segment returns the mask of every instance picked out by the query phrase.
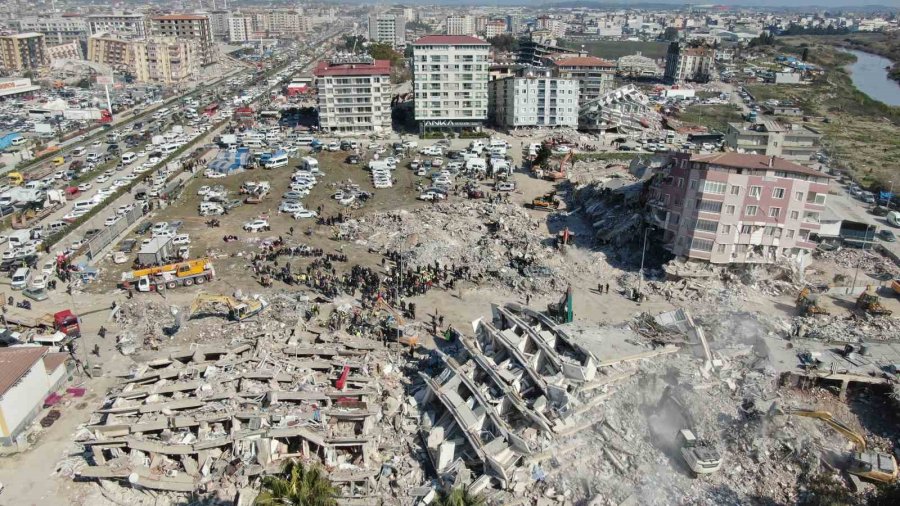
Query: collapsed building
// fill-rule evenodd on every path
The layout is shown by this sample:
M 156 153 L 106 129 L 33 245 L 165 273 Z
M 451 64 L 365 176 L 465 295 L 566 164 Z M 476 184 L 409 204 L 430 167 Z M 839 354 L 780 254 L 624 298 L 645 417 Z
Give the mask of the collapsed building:
M 628 132 L 649 129 L 661 131 L 661 118 L 653 107 L 649 98 L 631 83 L 610 91 L 591 101 L 581 104 L 579 112 L 579 130 L 598 131 L 615 131 Z

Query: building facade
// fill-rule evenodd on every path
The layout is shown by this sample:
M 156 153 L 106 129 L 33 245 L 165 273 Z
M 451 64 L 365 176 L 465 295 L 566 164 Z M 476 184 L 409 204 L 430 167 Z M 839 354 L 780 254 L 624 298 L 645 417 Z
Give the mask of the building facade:
M 800 163 L 808 163 L 819 150 L 822 135 L 817 131 L 805 126 L 797 124 L 789 124 L 785 125 L 771 120 L 756 123 L 729 123 L 725 138 L 725 142 L 727 146 L 739 152 L 772 156 L 776 156 Z
M 47 53 L 49 60 L 51 63 L 58 60 L 84 60 L 81 45 L 78 41 L 73 41 L 67 43 L 47 47 Z
M 623 56 L 617 60 L 617 69 L 620 74 L 633 77 L 656 77 L 662 74 L 660 67 L 654 59 L 642 55 L 640 51 L 635 54 Z
M 229 36 L 229 19 L 232 15 L 229 11 L 218 9 L 209 11 L 206 13 L 210 20 L 210 27 L 213 37 L 219 40 L 226 40 Z
M 565 79 L 576 79 L 580 84 L 580 90 L 579 99 L 582 104 L 596 99 L 615 88 L 614 80 L 616 69 L 616 64 L 600 58 L 589 56 L 582 56 L 561 59 L 554 61 L 557 75 Z
M 405 45 L 406 20 L 404 16 L 397 14 L 380 14 L 368 16 L 369 41 L 391 44 L 395 48 Z
M 0 68 L 15 71 L 33 70 L 41 68 L 49 63 L 49 58 L 47 53 L 45 36 L 40 33 L 30 32 L 0 36 Z
M 14 444 L 17 438 L 39 414 L 48 395 L 61 387 L 67 378 L 68 353 L 51 353 L 49 348 L 25 346 L 0 348 L 0 369 L 3 373 L 0 377 L 0 445 L 7 446 Z
M 673 42 L 668 46 L 665 71 L 665 78 L 671 82 L 681 82 L 686 81 L 707 82 L 713 74 L 715 59 L 715 49 L 708 47 L 690 47 L 678 42 Z
M 562 126 L 576 128 L 578 124 L 578 105 L 579 81 L 572 79 L 565 79 L 554 77 L 551 70 L 546 68 L 526 68 L 519 71 L 516 76 L 489 81 L 490 116 L 493 123 L 506 128 L 527 127 L 547 127 Z
M 809 168 L 780 158 L 761 155 L 726 153 L 692 155 L 676 154 L 651 184 L 648 204 L 651 210 L 649 223 L 662 230 L 665 247 L 678 257 L 719 264 L 738 263 L 770 263 L 786 259 L 803 262 L 815 247 L 810 236 L 818 231 L 828 192 L 829 176 Z
M 505 20 L 491 20 L 486 23 L 485 30 L 485 38 L 490 39 L 500 35 L 506 33 L 507 29 L 507 24 Z
M 319 122 L 321 129 L 332 132 L 351 134 L 389 131 L 391 127 L 391 108 L 392 88 L 390 80 L 391 70 L 389 60 L 374 60 L 368 57 L 355 56 L 319 62 L 314 72 L 318 92 Z
M 132 52 L 131 41 L 119 37 L 108 33 L 101 33 L 96 35 L 89 37 L 88 42 L 87 60 L 94 63 L 106 65 L 116 70 L 129 70 L 132 59 Z
M 189 14 L 174 14 L 170 15 L 150 17 L 150 31 L 152 35 L 163 37 L 173 37 L 180 40 L 193 40 L 197 42 L 200 50 L 200 57 L 201 65 L 209 65 L 217 61 L 217 50 L 212 36 L 211 25 L 208 16 Z
M 56 46 L 86 39 L 88 32 L 87 24 L 84 18 L 76 17 L 62 17 L 26 17 L 22 18 L 18 21 L 19 31 L 24 32 L 35 32 L 44 34 L 48 45 L 52 46 Z
M 232 42 L 245 42 L 252 39 L 253 35 L 253 18 L 246 16 L 236 16 L 228 18 L 228 39 Z
M 148 35 L 146 20 L 145 16 L 141 14 L 106 14 L 90 15 L 86 17 L 89 35 L 96 35 L 102 33 L 112 33 L 124 38 L 142 38 Z
M 428 35 L 413 43 L 413 66 L 415 101 L 415 118 L 422 130 L 439 129 L 480 128 L 487 117 L 490 44 L 474 37 L 445 35 Z
M 455 15 L 453 16 L 448 16 L 446 20 L 446 27 L 447 35 L 453 35 L 474 36 L 476 32 L 475 20 L 473 16 L 466 15 L 462 16 Z
M 141 41 L 132 42 L 134 76 L 138 82 L 150 82 L 170 85 L 193 79 L 198 76 L 200 67 L 200 53 L 198 41 L 193 40 L 177 39 L 173 37 L 155 37 Z

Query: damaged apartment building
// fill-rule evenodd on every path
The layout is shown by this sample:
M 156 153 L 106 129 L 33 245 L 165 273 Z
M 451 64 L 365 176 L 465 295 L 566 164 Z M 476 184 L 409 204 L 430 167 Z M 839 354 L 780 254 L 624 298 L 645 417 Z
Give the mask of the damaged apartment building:
M 515 491 L 530 481 L 530 471 L 524 460 L 544 450 L 556 439 L 573 433 L 583 428 L 587 418 L 583 414 L 604 397 L 591 384 L 598 379 L 598 360 L 592 353 L 574 341 L 548 317 L 530 309 L 511 304 L 504 306 L 494 306 L 493 322 L 476 320 L 474 338 L 461 337 L 462 352 L 454 358 L 440 353 L 445 367 L 433 376 L 421 373 L 427 387 L 415 394 L 421 415 L 420 433 L 434 467 L 440 476 L 452 484 L 460 473 L 477 475 L 469 490 L 478 491 L 488 487 Z

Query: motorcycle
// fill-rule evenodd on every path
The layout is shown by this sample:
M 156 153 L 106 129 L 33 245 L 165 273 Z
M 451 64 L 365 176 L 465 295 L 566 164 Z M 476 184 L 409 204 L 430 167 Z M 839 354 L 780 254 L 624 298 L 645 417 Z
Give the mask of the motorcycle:
M 16 302 L 16 307 L 22 309 L 31 310 L 31 305 L 30 301 L 26 300 L 24 300 L 17 303 Z

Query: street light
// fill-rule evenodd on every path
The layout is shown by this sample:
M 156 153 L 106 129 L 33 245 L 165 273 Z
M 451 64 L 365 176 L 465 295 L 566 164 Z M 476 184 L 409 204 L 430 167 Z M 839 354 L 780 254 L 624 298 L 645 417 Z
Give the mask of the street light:
M 643 242 L 641 261 L 640 268 L 640 272 L 639 285 L 637 297 L 640 298 L 642 291 L 642 287 L 644 278 L 643 274 L 645 258 L 647 244 L 648 234 L 651 228 L 650 226 L 645 228 Z

